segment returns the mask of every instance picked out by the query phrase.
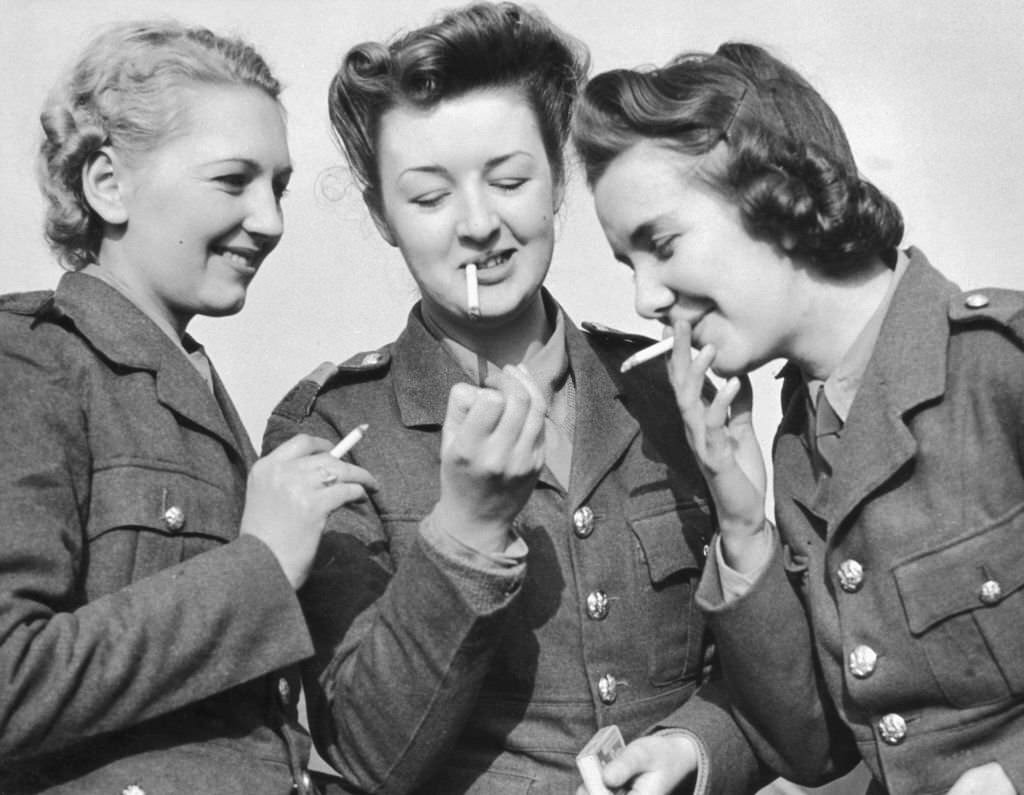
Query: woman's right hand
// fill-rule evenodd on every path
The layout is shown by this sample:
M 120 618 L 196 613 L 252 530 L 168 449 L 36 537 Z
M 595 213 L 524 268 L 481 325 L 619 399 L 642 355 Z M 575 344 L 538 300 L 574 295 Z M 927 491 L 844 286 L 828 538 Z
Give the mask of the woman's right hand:
M 544 462 L 544 419 L 546 404 L 539 389 L 524 367 L 509 365 L 482 389 L 462 382 L 454 386 L 449 396 L 447 413 L 442 433 L 440 498 L 434 510 L 435 517 L 448 532 L 467 545 L 486 553 L 501 553 L 510 542 L 512 521 L 528 500 Z
M 765 547 L 759 542 L 765 529 L 766 467 L 752 424 L 752 389 L 747 375 L 730 378 L 709 405 L 702 400 L 702 392 L 706 376 L 713 363 L 716 351 L 712 345 L 706 345 L 694 356 L 691 352 L 691 328 L 684 320 L 674 323 L 674 345 L 669 364 L 669 373 L 683 421 L 688 442 L 698 462 L 714 500 L 726 564 L 742 573 L 750 572 L 763 564 Z
M 366 498 L 366 490 L 378 489 L 376 481 L 365 469 L 334 458 L 328 453 L 332 446 L 327 440 L 301 434 L 290 439 L 254 464 L 249 473 L 240 534 L 256 536 L 271 549 L 292 586 L 297 590 L 308 576 L 328 515 L 340 506 Z

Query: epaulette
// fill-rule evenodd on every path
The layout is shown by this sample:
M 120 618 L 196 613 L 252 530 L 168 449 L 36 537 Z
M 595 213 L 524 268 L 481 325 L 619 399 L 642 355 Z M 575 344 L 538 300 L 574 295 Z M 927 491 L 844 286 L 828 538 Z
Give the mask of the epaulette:
M 644 335 L 619 330 L 591 321 L 583 321 L 581 325 L 584 331 L 597 340 L 608 343 L 639 347 L 645 347 L 657 341 Z
M 309 415 L 317 398 L 328 385 L 336 383 L 340 380 L 351 382 L 359 380 L 359 376 L 370 376 L 385 372 L 390 364 L 390 352 L 386 349 L 355 354 L 340 365 L 326 360 L 302 379 L 289 391 L 274 410 L 274 414 L 283 416 L 295 421 L 300 421 Z
M 996 324 L 1009 330 L 1019 343 L 1024 344 L 1024 292 L 1001 288 L 982 288 L 964 292 L 952 297 L 948 305 L 948 316 L 951 323 L 967 325 L 982 324 Z
M 30 292 L 12 293 L 0 296 L 0 310 L 24 316 L 44 316 L 51 312 L 61 313 L 54 303 L 54 294 L 52 290 L 40 290 Z

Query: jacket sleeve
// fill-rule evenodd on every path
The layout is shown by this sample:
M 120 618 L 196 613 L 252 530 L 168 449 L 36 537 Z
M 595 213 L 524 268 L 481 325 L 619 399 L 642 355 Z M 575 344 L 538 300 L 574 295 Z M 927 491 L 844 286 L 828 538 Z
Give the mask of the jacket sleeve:
M 312 652 L 299 604 L 268 548 L 255 538 L 239 539 L 85 604 L 82 573 L 91 562 L 85 540 L 91 477 L 89 407 L 75 389 L 90 374 L 74 373 L 68 364 L 25 343 L 5 329 L 0 358 L 0 486 L 0 669 L 0 760 L 51 752 L 83 738 L 128 727 L 297 661 Z
M 732 714 L 728 689 L 720 674 L 715 673 L 687 702 L 655 726 L 652 731 L 684 732 L 696 742 L 700 749 L 700 765 L 692 795 L 739 795 L 756 792 L 773 778 L 754 753 L 753 748 Z
M 428 541 L 422 527 L 396 569 L 381 518 L 373 503 L 343 507 L 330 516 L 313 571 L 299 594 L 315 645 L 315 657 L 303 667 L 310 726 L 317 748 L 355 791 L 401 793 L 415 790 L 453 746 L 475 705 L 504 623 L 504 614 L 520 589 L 525 566 L 521 564 L 501 573 L 478 569 L 441 552 Z M 300 431 L 334 440 L 342 434 L 316 413 L 300 421 L 278 414 L 271 416 L 264 442 L 265 453 Z
M 698 603 L 707 616 L 716 640 L 720 661 L 736 721 L 754 748 L 757 755 L 778 775 L 802 784 L 815 785 L 831 780 L 853 768 L 859 758 L 850 733 L 833 712 L 815 661 L 808 621 L 801 602 L 790 583 L 783 561 L 782 546 L 777 543 L 772 561 L 745 595 L 725 603 L 714 556 L 710 556 L 697 593 Z

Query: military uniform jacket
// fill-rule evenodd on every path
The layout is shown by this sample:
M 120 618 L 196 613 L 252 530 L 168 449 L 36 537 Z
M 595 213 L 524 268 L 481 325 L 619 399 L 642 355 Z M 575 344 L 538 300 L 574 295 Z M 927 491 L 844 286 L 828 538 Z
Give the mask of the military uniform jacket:
M 89 275 L 68 273 L 55 291 L 4 296 L 0 301 L 0 722 L 0 793 L 16 793 L 285 795 L 301 777 L 309 742 L 294 719 L 298 676 L 266 676 L 313 653 L 298 601 L 269 549 L 254 537 L 237 538 L 247 471 L 255 453 L 217 376 L 214 395 L 184 354 L 140 311 L 110 286 Z
M 354 461 L 375 475 L 381 487 L 368 504 L 344 507 L 331 516 L 311 578 L 300 593 L 317 651 L 306 682 L 311 728 L 319 749 L 342 774 L 347 792 L 535 794 L 574 792 L 579 781 L 573 757 L 600 726 L 618 723 L 627 741 L 657 725 L 686 727 L 704 740 L 710 783 L 703 781 L 698 790 L 738 794 L 753 790 L 758 768 L 724 701 L 718 682 L 696 690 L 705 666 L 705 628 L 693 597 L 711 524 L 702 481 L 684 440 L 662 364 L 641 369 L 616 384 L 597 351 L 611 370 L 640 345 L 610 333 L 586 336 L 567 321 L 567 348 L 576 387 L 576 421 L 569 493 L 543 477 L 514 526 L 529 548 L 525 564 L 490 574 L 443 555 L 425 537 L 421 527 L 439 497 L 440 437 L 449 391 L 454 384 L 468 379 L 448 352 L 426 330 L 416 307 L 397 342 L 346 364 L 298 384 L 268 422 L 267 449 L 302 431 L 335 440 L 358 423 L 369 423 L 369 431 L 353 452 Z
M 877 781 L 874 789 L 894 793 L 945 793 L 965 769 L 998 760 L 1019 791 L 1024 791 L 1024 388 L 1024 294 L 997 289 L 962 293 L 930 266 L 920 252 L 912 250 L 910 263 L 896 290 L 874 352 L 844 427 L 832 478 L 816 488 L 805 438 L 804 386 L 794 380 L 783 389 L 791 398 L 773 447 L 777 520 L 786 548 L 749 593 L 725 607 L 711 566 L 701 587 L 702 604 L 712 609 L 712 621 L 741 716 L 759 738 L 758 745 L 783 775 L 808 781 L 848 767 L 861 755 Z

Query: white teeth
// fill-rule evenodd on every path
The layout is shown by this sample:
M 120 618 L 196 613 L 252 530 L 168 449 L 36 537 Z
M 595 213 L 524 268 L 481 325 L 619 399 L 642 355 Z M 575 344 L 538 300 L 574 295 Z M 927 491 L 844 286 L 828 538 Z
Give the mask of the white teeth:
M 484 270 L 502 264 L 509 259 L 511 253 L 506 251 L 486 258 L 476 263 L 479 270 Z
M 220 254 L 227 259 L 237 265 L 251 267 L 254 260 L 254 256 L 244 256 L 233 251 L 229 250 L 221 250 Z

